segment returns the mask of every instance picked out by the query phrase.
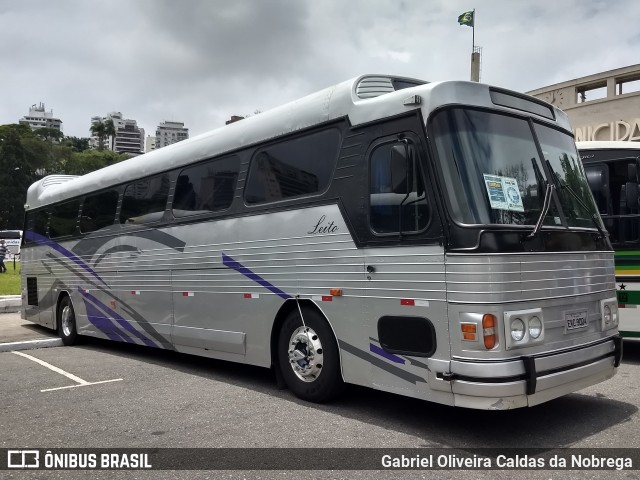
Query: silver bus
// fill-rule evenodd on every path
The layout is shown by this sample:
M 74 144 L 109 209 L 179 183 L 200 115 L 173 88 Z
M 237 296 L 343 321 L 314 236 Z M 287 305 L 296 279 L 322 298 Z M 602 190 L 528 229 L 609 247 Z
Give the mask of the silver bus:
M 613 253 L 590 194 L 566 116 L 553 106 L 522 94 L 467 81 L 430 82 L 382 75 L 365 75 L 222 128 L 79 177 L 49 176 L 32 185 L 27 194 L 22 276 L 23 317 L 56 330 L 68 346 L 84 335 L 272 368 L 278 382 L 306 401 L 323 402 L 338 396 L 346 382 L 445 404 L 480 409 L 507 409 L 535 405 L 613 377 L 621 360 Z
M 619 310 L 619 330 L 622 337 L 640 337 L 640 199 L 639 191 L 640 173 L 640 143 L 627 141 L 589 141 L 576 142 L 597 207 L 610 237 L 615 253 L 615 269 Z

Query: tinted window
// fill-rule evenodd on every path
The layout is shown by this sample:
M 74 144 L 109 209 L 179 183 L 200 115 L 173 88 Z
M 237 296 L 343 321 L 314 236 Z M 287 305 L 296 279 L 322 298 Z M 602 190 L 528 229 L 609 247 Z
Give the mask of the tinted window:
M 72 235 L 75 233 L 77 223 L 79 207 L 79 201 L 78 200 L 56 205 L 51 208 L 49 227 L 49 237 L 54 238 Z
M 223 210 L 229 208 L 233 200 L 239 169 L 239 161 L 237 157 L 232 157 L 212 161 L 184 169 L 179 174 L 176 185 L 173 202 L 173 214 L 177 217 Z
M 257 151 L 252 160 L 247 183 L 245 198 L 248 203 L 259 203 L 276 201 L 321 192 L 328 186 L 334 167 L 340 145 L 340 132 L 332 129 L 285 141 Z
M 399 232 L 401 227 L 403 232 L 419 231 L 426 227 L 428 220 L 428 211 L 423 177 L 415 149 L 411 146 L 403 143 L 388 143 L 374 149 L 370 157 L 370 223 L 373 230 L 379 233 L 386 233 Z
M 118 193 L 113 190 L 86 197 L 83 204 L 82 213 L 80 224 L 81 232 L 85 233 L 95 231 L 110 225 L 114 224 L 118 200 Z
M 124 194 L 120 217 L 120 223 L 134 223 L 138 224 L 154 222 L 162 219 L 166 206 L 170 183 L 168 174 L 163 174 L 135 182 L 127 186 Z
M 43 236 L 47 236 L 47 228 L 49 215 L 46 210 L 39 210 L 37 211 L 30 211 L 26 213 L 26 230 Z M 25 237 L 28 241 L 28 237 L 25 233 Z

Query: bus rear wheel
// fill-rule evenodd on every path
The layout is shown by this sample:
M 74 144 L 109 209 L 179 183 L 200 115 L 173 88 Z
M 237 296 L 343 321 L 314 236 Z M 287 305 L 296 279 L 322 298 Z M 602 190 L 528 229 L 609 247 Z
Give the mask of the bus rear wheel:
M 74 309 L 71 300 L 67 295 L 61 301 L 58 310 L 58 333 L 61 338 L 64 345 L 70 346 L 76 343 L 78 335 L 77 334 L 77 328 Z
M 301 399 L 319 403 L 331 400 L 340 394 L 344 385 L 341 377 L 338 347 L 331 329 L 326 321 L 318 312 L 308 309 L 303 309 L 304 325 L 302 321 L 298 310 L 292 311 L 285 320 L 280 331 L 278 345 L 278 355 L 279 367 L 285 382 L 290 390 Z

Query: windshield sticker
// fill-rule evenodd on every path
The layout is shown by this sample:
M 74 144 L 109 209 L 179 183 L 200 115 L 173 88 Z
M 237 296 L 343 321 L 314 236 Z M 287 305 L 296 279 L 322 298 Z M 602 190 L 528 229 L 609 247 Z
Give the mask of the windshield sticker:
M 486 187 L 490 202 L 491 208 L 496 209 L 524 212 L 524 208 L 517 181 L 515 178 L 483 174 Z

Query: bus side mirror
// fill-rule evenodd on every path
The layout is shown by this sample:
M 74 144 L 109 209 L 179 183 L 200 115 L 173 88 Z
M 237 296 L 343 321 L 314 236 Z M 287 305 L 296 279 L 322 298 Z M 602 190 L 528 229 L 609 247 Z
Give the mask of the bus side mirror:
M 402 142 L 395 145 L 391 148 L 390 171 L 391 169 L 391 184 L 392 192 L 397 193 L 408 193 L 408 160 L 408 147 L 406 143 Z

